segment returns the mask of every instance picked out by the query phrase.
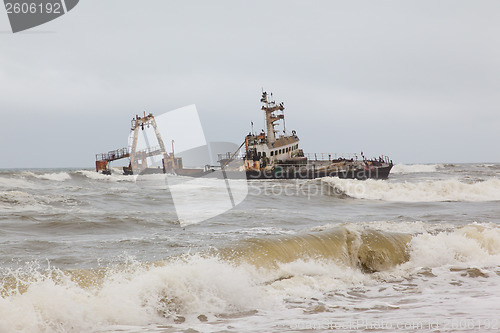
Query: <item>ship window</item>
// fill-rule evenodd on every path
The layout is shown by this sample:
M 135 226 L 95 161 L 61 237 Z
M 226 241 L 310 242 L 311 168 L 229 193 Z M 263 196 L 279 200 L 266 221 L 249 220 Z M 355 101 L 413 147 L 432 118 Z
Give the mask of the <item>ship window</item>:
M 270 154 L 270 156 L 273 156 L 274 154 L 273 155 L 274 151 L 271 151 Z

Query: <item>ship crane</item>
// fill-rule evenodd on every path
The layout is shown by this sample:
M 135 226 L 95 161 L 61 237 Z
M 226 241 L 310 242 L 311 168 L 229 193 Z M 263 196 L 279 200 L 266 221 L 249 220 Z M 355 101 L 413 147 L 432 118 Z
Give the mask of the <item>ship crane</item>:
M 109 163 L 118 159 L 129 158 L 130 160 L 129 166 L 122 168 L 125 174 L 141 173 L 148 168 L 147 159 L 151 157 L 160 155 L 163 156 L 162 161 L 162 168 L 163 173 L 170 172 L 174 172 L 175 169 L 182 168 L 182 160 L 179 158 L 174 158 L 173 150 L 171 155 L 166 150 L 165 145 L 159 131 L 154 117 L 152 113 L 146 114 L 142 117 L 137 115 L 131 120 L 132 143 L 129 148 L 124 148 L 102 154 L 96 154 L 96 171 L 106 174 L 111 174 L 109 167 Z M 153 128 L 158 145 L 140 150 L 137 149 L 138 141 L 140 131 L 144 131 L 145 127 L 149 128 L 150 126 Z

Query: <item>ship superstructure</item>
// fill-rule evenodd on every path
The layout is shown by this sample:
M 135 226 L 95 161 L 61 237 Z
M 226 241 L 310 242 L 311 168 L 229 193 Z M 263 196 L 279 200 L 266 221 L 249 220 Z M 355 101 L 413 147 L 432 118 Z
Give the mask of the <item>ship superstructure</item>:
M 257 134 L 252 132 L 247 135 L 244 142 L 245 146 L 244 167 L 249 179 L 274 179 L 278 178 L 289 179 L 300 178 L 311 179 L 328 176 L 362 179 L 373 178 L 387 178 L 393 164 L 386 156 L 370 159 L 366 159 L 363 154 L 309 154 L 305 155 L 299 145 L 300 141 L 294 129 L 289 135 L 284 125 L 285 120 L 284 113 L 284 103 L 277 104 L 267 92 L 263 92 L 260 100 L 263 104 L 261 109 L 265 114 L 267 132 L 263 130 Z M 276 128 L 280 120 L 283 124 L 283 132 Z
M 271 100 L 272 96 L 263 91 L 261 101 L 263 104 L 262 109 L 265 113 L 266 117 L 267 134 L 263 129 L 259 134 L 251 133 L 245 137 L 245 149 L 246 155 L 244 165 L 247 170 L 260 170 L 272 165 L 285 162 L 294 163 L 303 160 L 303 153 L 299 146 L 299 139 L 294 130 L 291 135 L 286 133 L 286 129 L 283 129 L 283 135 L 276 127 L 281 119 L 284 123 L 284 107 L 283 103 L 278 104 Z

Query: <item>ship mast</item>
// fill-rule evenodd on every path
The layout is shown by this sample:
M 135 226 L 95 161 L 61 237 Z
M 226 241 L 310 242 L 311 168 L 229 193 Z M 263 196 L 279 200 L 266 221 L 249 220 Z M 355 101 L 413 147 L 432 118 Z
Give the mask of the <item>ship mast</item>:
M 267 138 L 269 144 L 273 144 L 276 140 L 276 133 L 279 131 L 274 129 L 276 125 L 275 122 L 279 121 L 280 119 L 284 119 L 284 115 L 283 112 L 284 108 L 283 103 L 276 105 L 275 101 L 269 99 L 267 92 L 263 92 L 262 97 L 260 101 L 264 104 L 261 109 L 265 111 L 266 118 L 267 132 Z M 281 110 L 281 114 L 276 114 L 274 113 Z

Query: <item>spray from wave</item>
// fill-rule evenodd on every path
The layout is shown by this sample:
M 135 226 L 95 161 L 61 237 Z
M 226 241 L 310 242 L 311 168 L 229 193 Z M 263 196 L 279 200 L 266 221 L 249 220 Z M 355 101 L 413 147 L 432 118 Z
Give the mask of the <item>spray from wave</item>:
M 432 173 L 437 171 L 438 165 L 436 164 L 415 164 L 409 165 L 401 164 L 397 164 L 392 168 L 391 172 L 395 174 L 399 174 L 420 173 Z
M 495 178 L 480 182 L 472 183 L 465 183 L 455 179 L 434 181 L 424 181 L 413 183 L 408 182 L 400 183 L 376 180 L 371 179 L 364 181 L 352 180 L 327 177 L 328 178 L 322 178 L 322 182 L 332 187 L 336 193 L 346 195 L 353 198 L 399 202 L 431 202 L 454 201 L 496 201 L 500 200 L 500 180 Z

